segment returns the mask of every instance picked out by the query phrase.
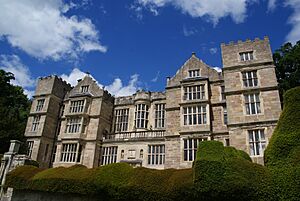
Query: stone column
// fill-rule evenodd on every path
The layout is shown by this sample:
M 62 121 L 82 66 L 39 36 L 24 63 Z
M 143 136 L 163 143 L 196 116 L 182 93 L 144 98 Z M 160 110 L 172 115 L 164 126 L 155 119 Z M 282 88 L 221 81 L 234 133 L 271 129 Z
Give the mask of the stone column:
M 3 195 L 3 187 L 5 183 L 7 173 L 8 173 L 12 164 L 13 159 L 16 154 L 18 153 L 20 146 L 21 142 L 17 140 L 11 140 L 11 142 L 10 146 L 9 151 L 4 154 L 1 164 L 1 169 L 0 167 L 1 172 L 0 173 L 1 182 L 0 199 L 2 199 Z

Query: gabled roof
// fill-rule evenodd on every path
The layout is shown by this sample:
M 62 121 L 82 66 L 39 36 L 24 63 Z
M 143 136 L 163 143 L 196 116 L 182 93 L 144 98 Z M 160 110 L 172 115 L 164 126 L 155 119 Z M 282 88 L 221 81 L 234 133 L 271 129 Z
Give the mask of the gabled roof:
M 192 55 L 178 70 L 175 75 L 171 78 L 170 79 L 167 84 L 167 87 L 170 87 L 180 85 L 180 82 L 188 78 L 188 72 L 191 70 L 200 70 L 200 77 L 210 79 L 208 80 L 214 81 L 222 79 L 222 75 L 213 68 L 205 63 L 194 54 L 196 53 L 192 53 Z

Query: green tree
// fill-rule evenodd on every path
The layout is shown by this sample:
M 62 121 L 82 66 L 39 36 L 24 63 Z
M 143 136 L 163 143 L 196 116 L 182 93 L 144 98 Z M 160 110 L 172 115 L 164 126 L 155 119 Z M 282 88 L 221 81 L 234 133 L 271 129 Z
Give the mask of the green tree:
M 281 95 L 281 99 L 282 101 L 283 94 L 288 90 L 295 87 L 300 86 L 300 41 L 298 41 L 294 46 L 290 43 L 287 43 L 280 47 L 280 49 L 276 50 L 274 54 L 273 55 L 274 62 L 276 67 L 276 74 L 279 85 L 280 95 Z
M 16 139 L 17 140 L 24 141 L 24 137 L 23 137 L 25 129 L 30 107 L 30 102 L 27 97 L 23 92 L 22 88 L 18 86 L 14 86 L 10 84 L 10 81 L 15 79 L 13 74 L 9 72 L 3 71 L 5 70 L 0 70 L 0 128 L 0 154 L 8 151 L 10 140 Z M 24 152 L 24 146 L 23 149 Z

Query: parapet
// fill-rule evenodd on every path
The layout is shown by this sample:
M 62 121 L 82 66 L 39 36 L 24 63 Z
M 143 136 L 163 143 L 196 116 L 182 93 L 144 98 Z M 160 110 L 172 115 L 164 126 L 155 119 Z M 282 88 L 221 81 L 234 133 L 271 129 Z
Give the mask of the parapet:
M 256 64 L 267 63 L 272 63 L 273 61 L 272 53 L 269 39 L 266 35 L 263 39 L 256 38 L 253 40 L 248 39 L 244 41 L 240 40 L 236 42 L 231 42 L 227 44 L 223 43 L 221 45 L 222 57 L 223 65 L 223 69 L 230 67 L 244 66 Z M 251 60 L 241 60 L 241 54 L 248 54 L 248 53 L 253 55 Z
M 269 43 L 269 37 L 267 36 L 265 36 L 264 39 L 261 39 L 257 37 L 253 40 L 249 39 L 244 40 L 246 41 L 238 40 L 237 42 L 231 41 L 230 42 L 226 44 L 227 43 L 221 43 L 221 46 L 222 48 L 225 47 L 239 45 L 247 44 L 251 43 L 260 42 L 265 42 Z

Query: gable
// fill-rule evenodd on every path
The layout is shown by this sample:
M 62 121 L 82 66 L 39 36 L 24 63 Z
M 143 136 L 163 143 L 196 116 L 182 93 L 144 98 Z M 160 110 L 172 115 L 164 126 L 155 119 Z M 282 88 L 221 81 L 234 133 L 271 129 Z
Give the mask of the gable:
M 222 79 L 222 75 L 219 73 L 214 69 L 206 64 L 201 60 L 194 55 L 196 54 L 192 54 L 192 55 L 177 72 L 168 82 L 166 87 L 170 87 L 180 85 L 180 83 L 182 80 L 189 79 L 189 71 L 192 71 L 199 70 L 199 73 L 200 77 L 204 78 L 208 78 L 210 81 L 214 81 Z
M 85 95 L 98 97 L 103 95 L 104 90 L 100 88 L 96 82 L 91 76 L 87 75 L 82 80 L 78 81 L 77 85 L 72 89 L 66 97 L 67 98 L 72 97 Z

